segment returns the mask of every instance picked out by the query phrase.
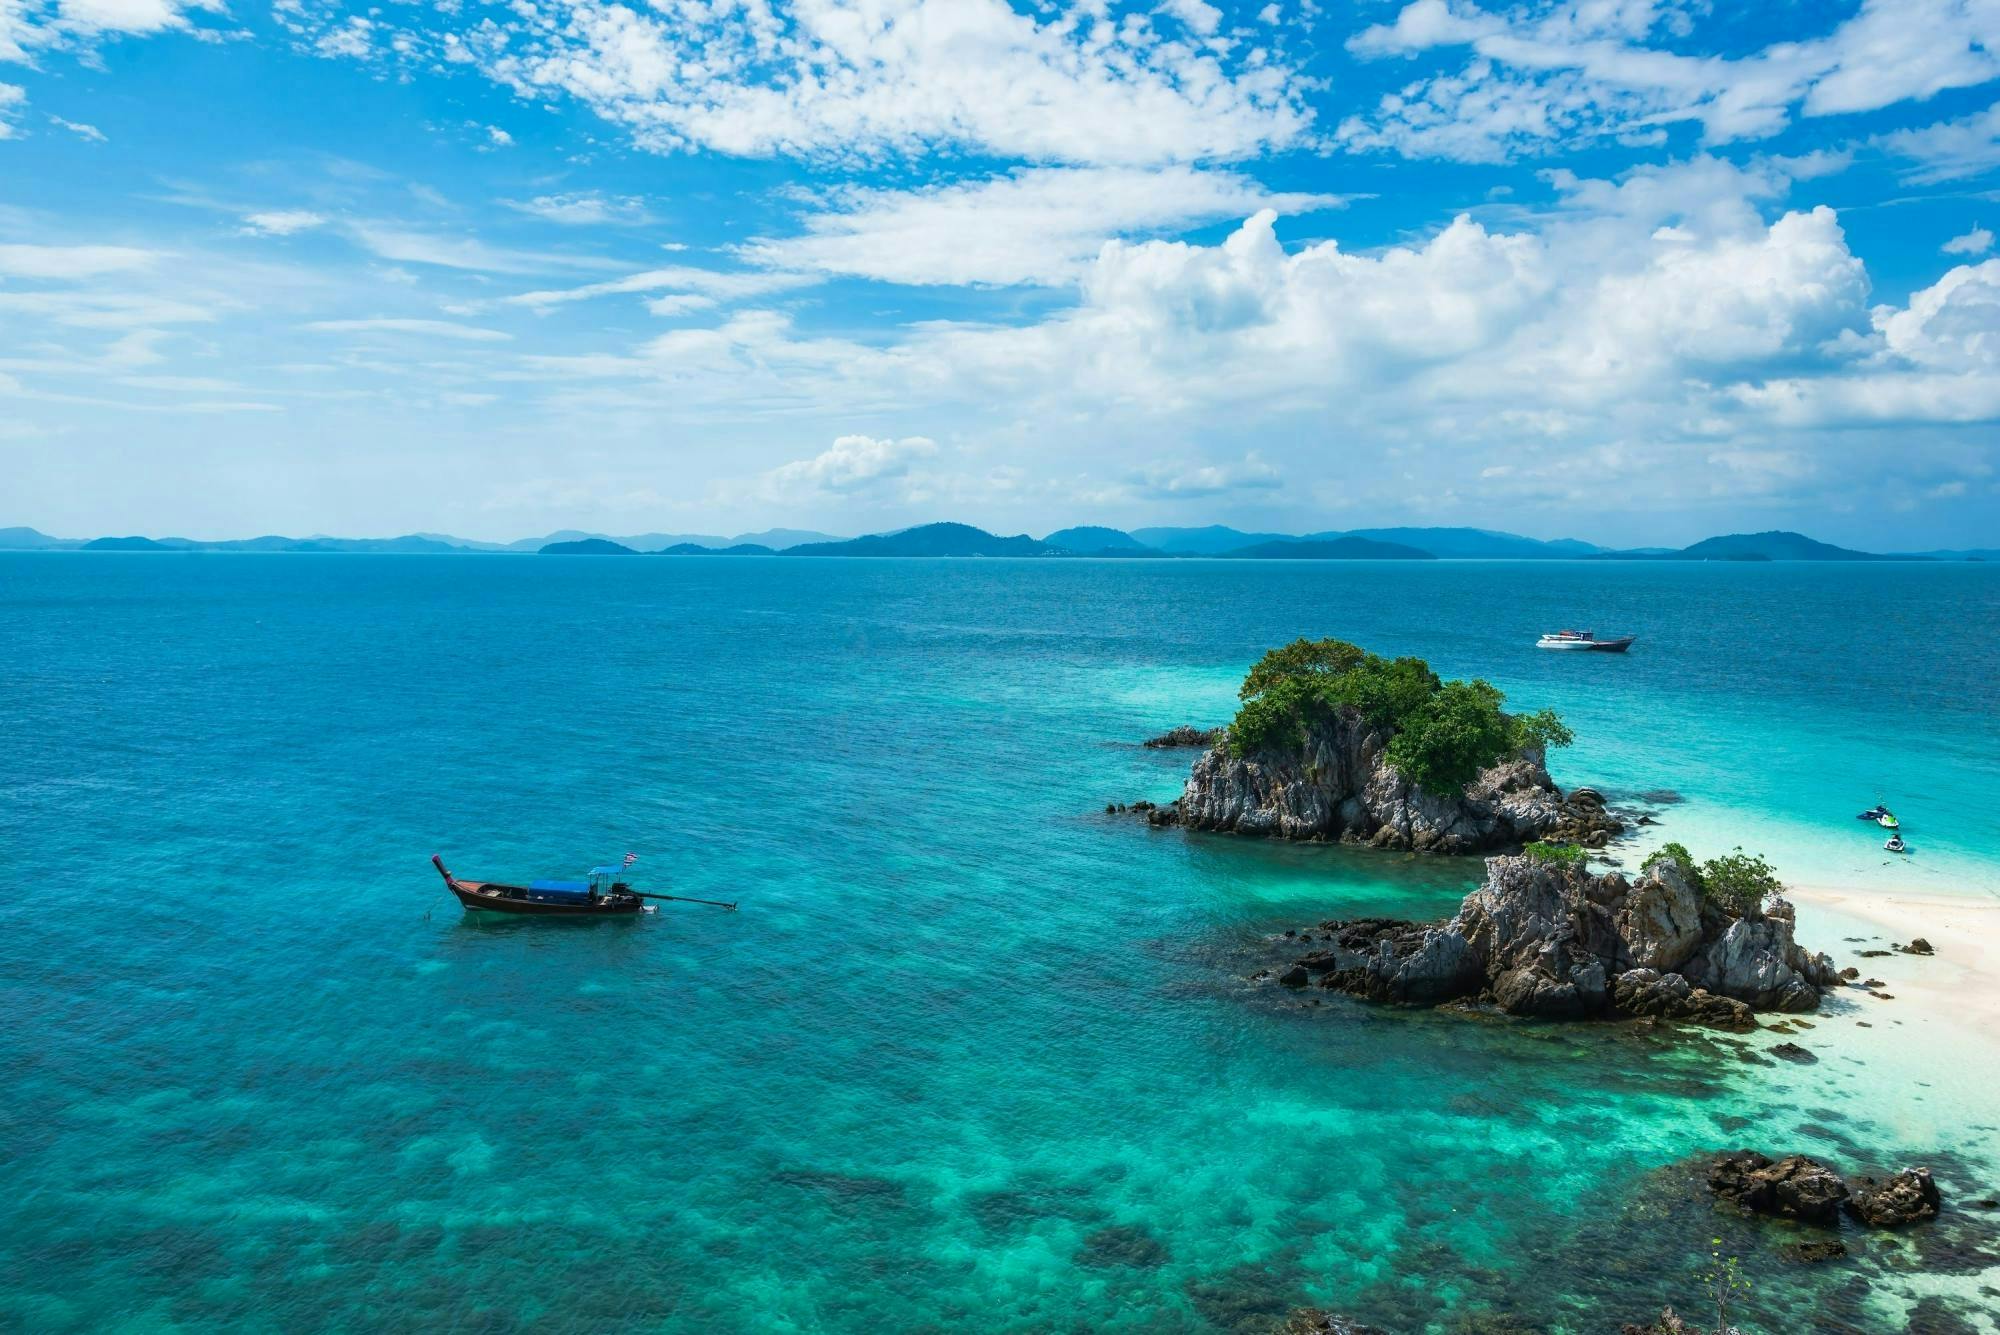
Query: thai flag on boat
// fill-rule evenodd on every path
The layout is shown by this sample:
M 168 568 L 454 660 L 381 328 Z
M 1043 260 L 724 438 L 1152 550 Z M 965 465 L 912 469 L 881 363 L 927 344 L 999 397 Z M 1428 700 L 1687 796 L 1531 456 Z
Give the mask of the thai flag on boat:
M 623 860 L 623 867 L 628 868 L 638 860 L 639 855 L 635 853 L 628 853 Z

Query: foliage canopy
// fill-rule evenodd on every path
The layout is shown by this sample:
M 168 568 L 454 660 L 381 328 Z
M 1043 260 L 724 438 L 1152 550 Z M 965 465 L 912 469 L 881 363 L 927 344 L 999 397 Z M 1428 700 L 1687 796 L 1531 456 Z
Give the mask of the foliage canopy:
M 1339 639 L 1300 640 L 1267 652 L 1250 670 L 1238 695 L 1243 703 L 1229 730 L 1231 751 L 1239 756 L 1263 749 L 1302 746 L 1309 725 L 1350 709 L 1390 735 L 1386 757 L 1410 782 L 1431 793 L 1460 791 L 1481 770 L 1522 749 L 1566 746 L 1573 740 L 1570 731 L 1552 710 L 1512 717 L 1503 711 L 1504 694 L 1485 681 L 1444 681 L 1419 657 L 1385 659 Z
M 1685 846 L 1677 842 L 1669 842 L 1644 859 L 1642 869 L 1649 869 L 1662 862 L 1672 862 L 1708 903 L 1730 916 L 1745 917 L 1756 916 L 1767 897 L 1782 892 L 1783 886 L 1770 863 L 1759 855 L 1745 853 L 1740 847 L 1725 855 L 1697 863 Z

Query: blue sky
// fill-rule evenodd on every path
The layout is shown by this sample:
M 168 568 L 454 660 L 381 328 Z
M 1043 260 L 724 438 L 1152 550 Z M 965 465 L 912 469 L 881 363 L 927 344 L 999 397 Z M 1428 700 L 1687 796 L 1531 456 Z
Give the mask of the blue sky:
M 1991 545 L 2000 526 L 2000 196 L 2000 10 L 1986 0 L 1740 5 L 1648 0 L 1028 4 L 989 0 L 434 1 L 353 8 L 320 0 L 0 0 L 0 519 L 65 535 L 444 532 L 503 539 L 559 528 L 726 532 L 783 524 L 857 533 L 949 516 L 1005 531 L 1214 522 L 1299 531 L 1396 523 L 1469 524 L 1635 545 L 1774 526 L 1876 547 Z

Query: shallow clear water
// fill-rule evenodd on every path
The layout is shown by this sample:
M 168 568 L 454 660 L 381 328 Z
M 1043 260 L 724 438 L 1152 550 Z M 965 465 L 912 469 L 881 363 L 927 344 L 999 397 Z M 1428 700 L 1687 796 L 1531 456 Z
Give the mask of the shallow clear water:
M 1951 1185 L 1990 1194 L 2000 1147 L 1983 1071 L 1927 1059 L 1835 1007 L 1816 1068 L 1746 1064 L 1730 1044 L 1658 1042 L 1620 1027 L 1527 1027 L 1278 997 L 1243 985 L 1269 931 L 1340 913 L 1442 914 L 1477 880 L 1479 865 L 1149 831 L 1103 803 L 1173 794 L 1192 756 L 1131 745 L 1174 722 L 1223 722 L 1247 662 L 1295 634 L 1333 634 L 1496 681 L 1521 705 L 1562 709 L 1581 738 L 1556 774 L 1618 793 L 1674 788 L 1659 836 L 1767 850 L 1798 880 L 1991 894 L 2000 884 L 2000 573 L 1989 567 L 507 559 L 0 555 L 0 1000 L 0 1324 L 40 1329 L 1245 1330 L 1307 1299 L 1411 1331 L 1507 1312 L 1531 1329 L 1596 1332 L 1699 1293 L 1693 1267 L 1721 1227 L 1755 1274 L 1753 1329 L 1897 1329 L 1926 1292 L 1982 1322 L 1997 1310 L 1964 1235 L 1872 1244 L 1847 1267 L 1800 1268 L 1656 1179 L 1682 1155 L 1738 1142 L 1819 1152 L 1857 1169 L 1931 1158 Z M 744 901 L 739 915 L 679 904 L 638 922 L 571 925 L 467 920 L 426 864 L 434 850 L 466 876 L 562 875 L 632 849 L 644 887 Z M 1537 631 L 1579 621 L 1643 636 L 1625 658 L 1535 652 Z M 1884 797 L 1903 815 L 1917 855 L 1893 866 L 1852 813 Z

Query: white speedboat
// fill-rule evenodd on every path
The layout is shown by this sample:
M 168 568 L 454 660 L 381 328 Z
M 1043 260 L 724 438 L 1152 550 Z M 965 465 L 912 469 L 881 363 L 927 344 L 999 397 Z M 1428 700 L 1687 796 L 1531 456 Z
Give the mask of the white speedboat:
M 1618 653 L 1625 652 L 1634 641 L 1634 636 L 1605 639 L 1596 638 L 1591 631 L 1565 630 L 1543 634 L 1537 642 L 1537 648 L 1567 650 L 1581 650 Z

